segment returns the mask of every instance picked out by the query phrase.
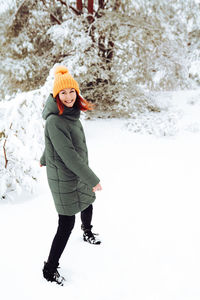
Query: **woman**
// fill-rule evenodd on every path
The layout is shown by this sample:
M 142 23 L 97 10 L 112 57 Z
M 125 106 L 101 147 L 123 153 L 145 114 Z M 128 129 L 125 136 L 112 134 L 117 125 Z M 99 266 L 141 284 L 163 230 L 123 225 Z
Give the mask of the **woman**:
M 81 216 L 83 235 L 84 241 L 97 245 L 101 243 L 91 231 L 92 227 L 91 223 L 93 206 L 92 205 L 95 199 L 95 192 L 102 189 L 99 178 L 94 173 L 88 166 L 88 155 L 84 132 L 80 120 L 80 111 L 91 110 L 91 105 L 80 96 L 80 92 L 78 84 L 75 79 L 71 76 L 66 67 L 62 66 L 58 66 L 55 71 L 55 76 L 53 89 L 53 93 L 48 98 L 43 113 L 43 117 L 46 121 L 45 128 L 45 150 L 40 160 L 41 166 L 46 166 L 47 176 L 49 185 L 58 215 L 58 228 L 52 244 L 47 262 L 44 263 L 43 274 L 44 278 L 48 281 L 54 281 L 59 284 L 63 285 L 64 277 L 60 276 L 57 270 L 60 259 L 75 223 L 75 214 L 81 211 Z

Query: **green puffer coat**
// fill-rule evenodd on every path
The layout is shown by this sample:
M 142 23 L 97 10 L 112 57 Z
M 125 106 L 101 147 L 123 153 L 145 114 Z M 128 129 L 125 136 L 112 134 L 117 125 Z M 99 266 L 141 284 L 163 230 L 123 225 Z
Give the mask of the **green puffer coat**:
M 76 106 L 76 102 L 73 108 L 64 107 L 63 115 L 58 115 L 58 110 L 56 102 L 51 93 L 47 100 L 42 116 L 46 120 L 45 129 L 45 150 L 40 160 L 41 165 L 46 165 L 47 176 L 49 185 L 55 204 L 58 214 L 65 215 L 74 215 L 88 207 L 95 199 L 95 194 L 91 189 L 101 181 L 99 179 L 88 166 L 88 155 L 84 132 L 81 123 L 79 119 L 80 115 L 80 111 Z

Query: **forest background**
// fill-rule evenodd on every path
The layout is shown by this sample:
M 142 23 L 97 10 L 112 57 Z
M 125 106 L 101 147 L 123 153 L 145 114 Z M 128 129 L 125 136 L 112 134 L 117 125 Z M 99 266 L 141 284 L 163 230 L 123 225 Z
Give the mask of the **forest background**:
M 41 120 L 41 113 L 48 95 L 52 88 L 53 76 L 53 70 L 56 64 L 65 64 L 80 84 L 82 96 L 95 104 L 95 110 L 86 114 L 83 118 L 87 119 L 100 118 L 127 118 L 128 127 L 137 133 L 145 129 L 150 134 L 158 133 L 158 126 L 160 135 L 170 135 L 174 133 L 173 125 L 177 117 L 169 113 L 168 102 L 158 100 L 159 93 L 169 91 L 198 89 L 200 82 L 200 21 L 199 17 L 200 7 L 200 0 L 153 0 L 149 1 L 141 0 L 114 0 L 110 1 L 100 0 L 77 1 L 51 0 L 20 0 L 7 1 L 1 0 L 0 45 L 0 103 L 1 107 L 0 116 L 0 145 L 2 150 L 0 156 L 1 175 L 0 192 L 1 199 L 12 198 L 12 193 L 17 191 L 19 193 L 24 189 L 32 192 L 38 177 L 38 162 L 44 146 L 43 130 L 44 124 Z

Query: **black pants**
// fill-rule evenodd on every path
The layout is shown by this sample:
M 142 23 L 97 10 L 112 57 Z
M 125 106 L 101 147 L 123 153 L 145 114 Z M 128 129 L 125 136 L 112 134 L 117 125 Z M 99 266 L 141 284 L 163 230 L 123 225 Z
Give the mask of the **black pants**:
M 59 217 L 58 224 L 58 228 L 55 236 L 53 240 L 50 252 L 48 259 L 48 263 L 54 266 L 57 266 L 60 258 L 64 250 L 71 233 L 74 227 L 75 221 L 75 215 L 71 216 L 62 215 L 58 215 Z M 82 224 L 85 229 L 90 228 L 91 228 L 91 222 L 92 218 L 93 206 L 92 205 L 88 206 L 85 210 L 81 212 L 81 218 Z

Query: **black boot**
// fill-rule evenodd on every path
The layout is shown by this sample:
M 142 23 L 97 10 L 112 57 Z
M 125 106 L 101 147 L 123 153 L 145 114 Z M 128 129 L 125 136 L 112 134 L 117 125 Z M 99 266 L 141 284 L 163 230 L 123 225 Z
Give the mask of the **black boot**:
M 60 275 L 57 270 L 58 266 L 58 264 L 55 266 L 47 262 L 44 262 L 43 274 L 44 278 L 48 281 L 55 282 L 60 285 L 63 286 L 64 284 L 65 278 L 61 276 Z
M 92 233 L 91 228 L 92 230 L 92 226 L 91 225 L 87 228 L 86 229 L 82 223 L 81 228 L 84 231 L 83 236 L 83 240 L 91 244 L 93 244 L 97 245 L 101 244 L 101 241 L 95 237 L 99 234 Z

